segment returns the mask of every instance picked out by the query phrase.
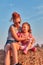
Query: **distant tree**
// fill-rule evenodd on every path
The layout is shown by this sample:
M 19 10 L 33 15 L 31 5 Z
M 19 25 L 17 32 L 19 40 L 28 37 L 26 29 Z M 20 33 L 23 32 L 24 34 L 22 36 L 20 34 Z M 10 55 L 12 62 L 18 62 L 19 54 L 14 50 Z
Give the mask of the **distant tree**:
M 40 47 L 38 43 L 37 42 L 36 47 Z

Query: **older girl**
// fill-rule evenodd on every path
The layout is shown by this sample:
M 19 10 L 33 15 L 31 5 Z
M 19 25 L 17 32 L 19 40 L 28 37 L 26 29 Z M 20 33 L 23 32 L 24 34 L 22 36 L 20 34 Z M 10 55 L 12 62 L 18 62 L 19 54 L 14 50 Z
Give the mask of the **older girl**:
M 28 38 L 26 37 L 27 38 L 23 37 L 22 38 L 17 36 L 18 31 L 22 30 L 21 29 L 20 25 L 21 21 L 20 13 L 19 15 L 17 12 L 13 12 L 12 14 L 12 18 L 10 19 L 14 22 L 13 23 L 10 27 L 8 32 L 8 36 L 7 41 L 5 45 L 5 65 L 10 65 L 10 47 L 12 50 L 13 55 L 14 65 L 23 65 L 19 63 L 18 59 L 18 55 L 17 50 L 19 50 L 20 46 L 19 41 L 26 40 Z

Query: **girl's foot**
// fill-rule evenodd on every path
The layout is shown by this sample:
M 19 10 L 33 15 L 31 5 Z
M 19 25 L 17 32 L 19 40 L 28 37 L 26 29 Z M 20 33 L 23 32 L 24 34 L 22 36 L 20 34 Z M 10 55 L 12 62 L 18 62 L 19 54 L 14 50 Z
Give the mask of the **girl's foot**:
M 34 47 L 30 49 L 33 51 L 36 51 L 37 49 L 38 48 Z
M 26 49 L 24 49 L 23 52 L 25 54 L 27 54 L 28 50 Z
M 21 46 L 20 49 L 23 50 L 27 47 L 25 46 Z

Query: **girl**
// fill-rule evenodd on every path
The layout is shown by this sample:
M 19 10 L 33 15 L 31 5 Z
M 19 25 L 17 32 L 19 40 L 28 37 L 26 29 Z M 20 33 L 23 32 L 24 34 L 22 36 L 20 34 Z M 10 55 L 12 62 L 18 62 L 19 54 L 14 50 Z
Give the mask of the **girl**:
M 26 22 L 22 24 L 22 32 L 20 33 L 19 31 L 18 34 L 19 38 L 20 36 L 23 37 L 24 37 L 24 36 L 28 38 L 28 40 L 25 40 L 21 41 L 21 46 L 22 44 L 21 48 L 26 55 L 27 53 L 27 51 L 32 48 L 32 51 L 33 49 L 35 52 L 36 48 L 33 48 L 32 47 L 35 41 L 34 37 L 32 36 L 30 24 Z
M 21 23 L 21 19 L 20 14 L 17 13 L 17 12 L 13 12 L 15 13 L 12 13 L 12 18 L 10 19 L 14 22 L 13 23 L 10 27 L 8 32 L 8 36 L 7 41 L 5 45 L 5 65 L 10 65 L 10 49 L 12 49 L 13 56 L 14 64 L 15 65 L 23 65 L 18 62 L 18 56 L 17 51 L 19 50 L 20 46 L 19 41 L 26 40 L 28 38 L 22 37 L 22 38 L 17 36 L 17 32 L 21 30 L 20 23 Z

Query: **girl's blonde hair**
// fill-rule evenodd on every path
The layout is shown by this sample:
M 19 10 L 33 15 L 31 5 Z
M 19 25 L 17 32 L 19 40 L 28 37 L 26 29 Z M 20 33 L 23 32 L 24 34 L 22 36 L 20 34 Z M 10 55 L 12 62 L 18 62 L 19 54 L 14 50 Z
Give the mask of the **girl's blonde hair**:
M 31 33 L 32 33 L 31 27 L 29 23 L 28 22 L 24 22 L 22 25 L 22 27 L 25 23 L 26 24 L 30 27 L 29 28 L 28 32 Z

